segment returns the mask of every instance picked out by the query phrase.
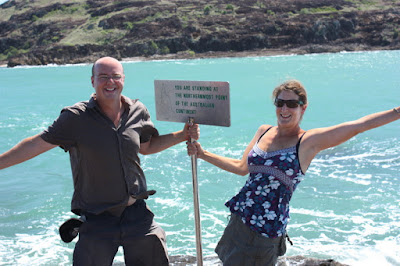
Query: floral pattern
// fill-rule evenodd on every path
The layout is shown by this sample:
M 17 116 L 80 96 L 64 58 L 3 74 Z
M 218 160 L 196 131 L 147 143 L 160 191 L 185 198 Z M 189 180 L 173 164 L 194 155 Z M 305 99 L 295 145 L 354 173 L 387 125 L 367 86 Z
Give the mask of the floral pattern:
M 289 222 L 289 202 L 295 189 L 302 179 L 302 175 L 297 153 L 296 146 L 281 150 L 272 152 L 266 152 L 260 149 L 256 143 L 248 156 L 248 163 L 250 174 L 245 184 L 236 196 L 224 204 L 229 208 L 231 212 L 240 215 L 243 222 L 253 230 L 269 238 L 273 238 L 280 237 L 286 230 L 287 223 Z M 259 166 L 263 166 L 262 172 L 252 171 L 252 166 Z M 283 176 L 290 181 L 288 186 L 279 176 Z M 278 170 L 281 174 L 277 175 L 272 175 Z

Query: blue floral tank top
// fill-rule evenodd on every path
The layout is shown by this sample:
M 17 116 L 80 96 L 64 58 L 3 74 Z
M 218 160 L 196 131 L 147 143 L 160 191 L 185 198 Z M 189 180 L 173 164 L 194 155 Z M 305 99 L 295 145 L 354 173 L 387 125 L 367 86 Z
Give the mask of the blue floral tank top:
M 286 231 L 286 227 L 290 218 L 289 213 L 289 202 L 294 191 L 304 175 L 301 170 L 298 155 L 298 149 L 302 136 L 299 140 L 296 146 L 294 146 L 280 150 L 271 152 L 266 152 L 258 147 L 258 143 L 261 138 L 269 129 L 263 133 L 248 155 L 248 162 L 249 176 L 245 184 L 236 196 L 224 204 L 229 208 L 231 212 L 240 216 L 243 222 L 253 230 L 268 238 L 274 238 L 282 236 Z

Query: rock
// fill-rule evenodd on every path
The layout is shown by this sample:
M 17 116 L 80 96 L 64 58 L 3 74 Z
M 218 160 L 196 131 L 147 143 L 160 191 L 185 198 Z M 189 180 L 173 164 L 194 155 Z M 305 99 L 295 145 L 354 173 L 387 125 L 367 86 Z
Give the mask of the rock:
M 280 257 L 278 260 L 277 266 L 295 265 L 298 266 L 347 266 L 349 265 L 342 264 L 331 259 L 323 259 L 309 258 L 301 256 L 293 256 L 291 257 Z M 170 256 L 170 266 L 193 266 L 197 265 L 196 261 L 197 261 L 195 256 L 185 255 L 177 255 L 173 256 Z M 217 256 L 209 256 L 203 258 L 203 265 L 222 266 L 222 263 Z M 113 266 L 121 266 L 126 265 L 123 263 L 114 263 Z

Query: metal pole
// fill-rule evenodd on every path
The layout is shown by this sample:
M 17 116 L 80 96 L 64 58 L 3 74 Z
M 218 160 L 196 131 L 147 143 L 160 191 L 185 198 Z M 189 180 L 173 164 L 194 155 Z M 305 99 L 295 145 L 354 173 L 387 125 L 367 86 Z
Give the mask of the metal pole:
M 197 159 L 195 155 L 192 155 L 191 158 L 193 188 L 194 210 L 195 219 L 196 235 L 196 246 L 197 260 L 197 264 L 198 266 L 202 266 L 203 264 L 202 250 L 201 231 L 201 222 L 200 218 L 199 201 L 198 185 L 197 174 Z M 194 123 L 194 118 L 189 118 L 189 123 L 192 124 Z M 192 143 L 196 140 L 192 139 L 191 140 Z

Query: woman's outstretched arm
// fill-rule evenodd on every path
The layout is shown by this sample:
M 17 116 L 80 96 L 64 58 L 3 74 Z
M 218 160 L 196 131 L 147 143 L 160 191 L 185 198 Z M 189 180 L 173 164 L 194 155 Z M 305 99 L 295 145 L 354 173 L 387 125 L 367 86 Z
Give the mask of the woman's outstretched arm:
M 398 107 L 393 109 L 372 114 L 363 117 L 356 120 L 343 123 L 329 127 L 308 130 L 304 137 L 300 147 L 300 157 L 302 165 L 306 169 L 316 155 L 322 150 L 339 145 L 360 133 L 379 127 L 400 119 L 400 107 Z
M 208 162 L 226 171 L 236 174 L 244 176 L 244 175 L 248 174 L 247 159 L 248 154 L 253 147 L 255 143 L 261 135 L 269 126 L 264 125 L 259 128 L 251 141 L 245 150 L 241 159 L 237 159 L 221 156 L 208 151 L 202 148 L 201 144 L 199 142 L 191 143 L 187 142 L 188 154 L 191 155 L 196 155 L 198 158 Z

